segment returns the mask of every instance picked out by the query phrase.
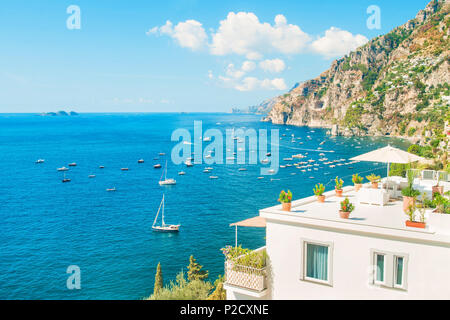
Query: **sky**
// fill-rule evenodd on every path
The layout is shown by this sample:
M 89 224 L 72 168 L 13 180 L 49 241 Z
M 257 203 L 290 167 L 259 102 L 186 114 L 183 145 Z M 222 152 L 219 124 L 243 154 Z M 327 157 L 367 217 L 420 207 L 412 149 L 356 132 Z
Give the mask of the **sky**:
M 428 0 L 390 1 L 385 0 L 257 1 L 232 1 L 169 0 L 165 1 L 47 0 L 4 0 L 0 5 L 0 113 L 48 112 L 61 110 L 85 112 L 228 112 L 232 108 L 246 108 L 286 92 L 297 83 L 316 77 L 330 66 L 333 60 L 341 57 L 376 36 L 385 33 L 415 17 L 416 13 L 427 5 Z M 374 11 L 366 12 L 370 6 L 378 6 L 380 20 Z

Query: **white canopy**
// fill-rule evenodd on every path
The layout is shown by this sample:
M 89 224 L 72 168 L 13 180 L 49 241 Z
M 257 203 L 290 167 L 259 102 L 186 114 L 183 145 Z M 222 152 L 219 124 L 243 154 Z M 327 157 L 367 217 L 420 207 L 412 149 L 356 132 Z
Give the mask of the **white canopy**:
M 235 245 L 237 248 L 237 228 L 238 226 L 245 227 L 264 228 L 266 227 L 266 219 L 262 217 L 258 216 L 238 222 L 230 224 L 230 227 L 234 226 L 235 228 Z
M 372 151 L 365 154 L 360 155 L 350 159 L 354 161 L 367 161 L 385 163 L 391 163 L 406 164 L 412 162 L 421 161 L 425 160 L 425 158 L 415 155 L 391 146 L 388 146 L 383 148 Z
M 426 160 L 425 158 L 412 154 L 394 147 L 390 146 L 386 146 L 386 147 L 375 150 L 352 158 L 349 160 L 356 161 L 368 161 L 373 162 L 388 163 L 388 177 L 389 175 L 389 164 L 391 163 L 406 164 L 411 162 L 422 161 Z

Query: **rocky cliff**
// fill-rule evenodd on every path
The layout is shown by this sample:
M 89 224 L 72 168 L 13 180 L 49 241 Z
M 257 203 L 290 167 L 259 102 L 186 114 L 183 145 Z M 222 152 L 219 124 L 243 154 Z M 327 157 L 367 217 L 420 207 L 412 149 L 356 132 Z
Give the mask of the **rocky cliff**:
M 419 138 L 442 132 L 449 117 L 449 50 L 450 2 L 443 0 L 433 0 L 411 20 L 387 34 L 373 39 L 363 46 L 341 59 L 334 61 L 329 69 L 316 78 L 300 84 L 287 93 L 276 98 L 270 111 L 264 120 L 279 124 L 333 128 L 334 133 L 346 135 L 390 135 Z

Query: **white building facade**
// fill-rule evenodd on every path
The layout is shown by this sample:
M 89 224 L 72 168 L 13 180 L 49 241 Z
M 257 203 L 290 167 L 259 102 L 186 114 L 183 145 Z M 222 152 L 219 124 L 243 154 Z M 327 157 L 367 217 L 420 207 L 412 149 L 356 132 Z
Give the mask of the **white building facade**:
M 268 257 L 265 289 L 256 291 L 233 285 L 225 285 L 228 299 L 293 299 L 297 300 L 312 299 L 450 299 L 450 215 L 438 214 L 427 212 L 427 229 L 405 227 L 407 216 L 403 213 L 401 201 L 391 201 L 385 206 L 355 204 L 356 209 L 348 220 L 339 218 L 340 201 L 344 199 L 335 197 L 334 191 L 326 194 L 327 198 L 325 203 L 318 203 L 315 197 L 306 198 L 292 203 L 292 212 L 281 212 L 281 205 L 261 210 L 259 215 L 266 219 L 266 250 Z M 352 203 L 358 202 L 353 188 L 347 187 L 344 191 L 344 197 L 348 197 Z

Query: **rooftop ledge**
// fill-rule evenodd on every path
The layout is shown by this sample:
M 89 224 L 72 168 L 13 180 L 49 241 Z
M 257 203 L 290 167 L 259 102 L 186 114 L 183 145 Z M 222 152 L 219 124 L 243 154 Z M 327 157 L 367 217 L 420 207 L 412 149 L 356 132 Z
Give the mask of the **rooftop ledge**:
M 282 206 L 278 205 L 260 210 L 260 215 L 269 221 L 280 221 L 286 223 L 339 230 L 343 230 L 355 233 L 373 234 L 382 235 L 388 237 L 420 240 L 426 242 L 432 242 L 450 244 L 450 229 L 448 234 L 446 233 L 437 232 L 436 228 L 426 219 L 427 225 L 426 229 L 422 229 L 406 227 L 405 223 L 407 216 L 403 211 L 403 202 L 400 200 L 391 200 L 387 205 L 383 206 L 364 204 L 357 204 L 356 193 L 353 186 L 344 188 L 344 192 L 343 197 L 335 197 L 335 190 L 324 193 L 326 197 L 325 203 L 319 203 L 315 196 L 308 197 L 298 200 L 292 202 L 292 207 L 291 212 L 282 211 Z M 339 217 L 340 202 L 344 200 L 346 196 L 355 205 L 355 209 L 351 214 L 349 219 L 343 219 Z M 426 217 L 430 215 L 430 211 L 428 211 Z M 444 218 L 450 219 L 450 215 Z

